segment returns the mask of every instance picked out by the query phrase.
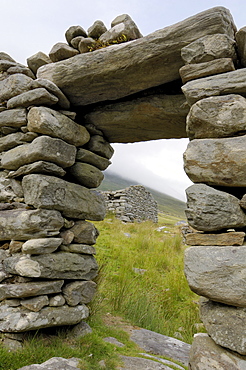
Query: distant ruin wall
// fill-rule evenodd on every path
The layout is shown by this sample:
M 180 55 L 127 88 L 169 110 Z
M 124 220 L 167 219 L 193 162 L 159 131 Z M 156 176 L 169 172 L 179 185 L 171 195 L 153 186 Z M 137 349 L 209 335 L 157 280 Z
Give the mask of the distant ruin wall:
M 150 192 L 142 185 L 135 185 L 124 189 L 115 191 L 105 191 L 101 192 L 105 198 L 107 211 L 115 214 L 117 218 L 125 222 L 132 222 L 136 221 L 139 222 L 149 220 L 154 222 L 158 222 L 158 210 L 157 203 Z

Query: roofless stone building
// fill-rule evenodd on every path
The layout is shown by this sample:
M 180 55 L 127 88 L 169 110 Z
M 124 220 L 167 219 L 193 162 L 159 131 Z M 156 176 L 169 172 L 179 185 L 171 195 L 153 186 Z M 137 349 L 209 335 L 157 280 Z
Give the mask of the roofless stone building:
M 129 15 L 118 16 L 112 23 L 112 27 L 109 31 L 99 20 L 86 33 L 81 26 L 71 26 L 66 33 L 67 43 L 56 43 L 48 56 L 40 52 L 29 58 L 26 67 L 16 62 L 6 53 L 0 53 L 0 144 L 1 150 L 0 203 L 0 331 L 18 333 L 44 327 L 76 324 L 88 316 L 87 304 L 92 298 L 97 285 L 92 280 L 97 274 L 94 245 L 99 232 L 88 220 L 102 220 L 105 214 L 105 206 L 102 198 L 96 190 L 103 178 L 102 172 L 109 165 L 113 152 L 110 143 L 119 142 L 123 143 L 157 139 L 190 137 L 190 142 L 184 156 L 185 171 L 194 183 L 187 191 L 187 216 L 189 224 L 196 230 L 187 240 L 191 246 L 185 252 L 185 273 L 191 289 L 202 296 L 200 306 L 201 317 L 208 333 L 195 335 L 190 357 L 190 369 L 246 369 L 246 248 L 243 244 L 246 224 L 246 129 L 246 28 L 237 31 L 230 12 L 222 7 L 216 7 L 143 37 Z

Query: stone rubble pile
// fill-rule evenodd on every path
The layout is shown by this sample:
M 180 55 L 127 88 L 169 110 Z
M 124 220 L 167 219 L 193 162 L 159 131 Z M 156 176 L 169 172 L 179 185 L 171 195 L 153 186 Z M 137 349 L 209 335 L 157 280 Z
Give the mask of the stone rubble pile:
M 69 100 L 55 84 L 45 79 L 36 79 L 30 68 L 21 66 L 5 53 L 0 53 L 0 143 L 1 159 L 0 182 L 0 333 L 18 333 L 46 327 L 77 324 L 89 316 L 89 311 L 86 305 L 92 299 L 96 289 L 96 284 L 93 280 L 97 275 L 98 267 L 94 257 L 96 240 L 98 231 L 92 223 L 86 220 L 102 220 L 105 215 L 105 205 L 103 197 L 92 188 L 98 187 L 103 178 L 102 171 L 110 164 L 109 160 L 113 153 L 113 149 L 103 136 L 102 132 L 90 125 L 86 128 L 82 123 L 77 121 L 76 115 L 71 108 Z
M 245 201 L 246 195 L 245 168 L 246 118 L 246 72 L 245 67 L 246 28 L 236 32 L 235 38 L 220 34 L 210 35 L 197 40 L 181 49 L 181 55 L 186 65 L 179 70 L 184 84 L 182 89 L 190 106 L 186 128 L 190 141 L 184 155 L 184 167 L 187 175 L 195 183 L 186 190 L 187 198 L 186 214 L 191 230 L 186 235 L 186 243 L 191 246 L 185 252 L 185 273 L 191 290 L 200 295 L 200 315 L 209 336 L 202 334 L 195 335 L 190 356 L 190 369 L 228 369 L 246 369 L 246 336 L 245 332 L 246 318 L 246 247 L 244 243 L 246 222 Z
M 107 211 L 114 213 L 117 218 L 124 222 L 133 222 L 135 221 L 140 222 L 144 220 L 150 220 L 154 222 L 158 222 L 158 210 L 157 203 L 150 192 L 142 185 L 134 185 L 121 190 L 113 191 L 105 191 L 101 192 L 105 198 Z

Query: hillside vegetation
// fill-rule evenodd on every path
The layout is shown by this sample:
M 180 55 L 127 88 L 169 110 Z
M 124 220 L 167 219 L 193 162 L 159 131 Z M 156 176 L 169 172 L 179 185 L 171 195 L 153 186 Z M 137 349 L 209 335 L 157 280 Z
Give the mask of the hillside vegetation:
M 184 219 L 186 218 L 184 210 L 186 206 L 185 203 L 179 200 L 164 193 L 159 192 L 144 185 L 147 190 L 150 191 L 154 198 L 157 202 L 159 211 L 168 214 L 179 217 L 179 218 Z M 140 184 L 132 180 L 125 179 L 117 175 L 107 171 L 104 174 L 105 177 L 102 183 L 98 189 L 103 191 L 110 190 L 118 190 L 123 189 L 131 185 L 135 185 Z

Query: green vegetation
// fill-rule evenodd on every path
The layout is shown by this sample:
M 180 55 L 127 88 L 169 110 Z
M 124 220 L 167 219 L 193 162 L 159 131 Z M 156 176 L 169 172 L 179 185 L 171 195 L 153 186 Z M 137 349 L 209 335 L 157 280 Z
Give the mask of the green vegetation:
M 118 355 L 137 356 L 141 352 L 134 343 L 129 340 L 128 329 L 133 326 L 143 327 L 191 343 L 193 334 L 197 331 L 195 323 L 199 323 L 198 312 L 198 297 L 190 291 L 183 273 L 183 247 L 179 227 L 174 225 L 181 219 L 174 216 L 160 214 L 158 225 L 151 222 L 124 224 L 110 215 L 103 221 L 94 223 L 101 233 L 98 240 L 96 257 L 100 267 L 100 271 L 97 279 L 98 291 L 90 306 L 91 316 L 88 322 L 94 332 L 78 339 L 67 339 L 65 329 L 55 330 L 56 335 L 52 334 L 52 329 L 37 332 L 25 338 L 23 350 L 11 352 L 0 346 L 0 370 L 14 370 L 33 363 L 41 363 L 54 356 L 67 358 L 76 357 L 81 359 L 81 368 L 86 370 L 101 369 L 99 362 L 103 361 L 108 370 L 115 369 L 120 362 Z M 102 340 L 110 335 L 126 345 L 120 348 Z M 156 230 L 162 226 L 166 227 L 160 231 Z
M 88 46 L 88 51 L 91 52 L 100 49 L 105 48 L 105 47 L 117 44 L 124 43 L 128 41 L 129 41 L 126 35 L 122 34 L 123 35 L 117 38 L 117 39 L 110 42 L 104 42 L 99 39 L 96 39 L 94 43 L 90 46 Z
M 182 219 L 186 219 L 184 211 L 186 207 L 185 203 L 164 193 L 159 192 L 145 186 L 146 189 L 151 192 L 154 198 L 157 202 L 159 211 L 171 215 L 176 216 Z M 118 190 L 123 189 L 132 185 L 137 185 L 138 183 L 131 180 L 128 180 L 117 175 L 109 172 L 104 173 L 105 178 L 99 188 L 99 190 L 105 191 L 108 190 Z

